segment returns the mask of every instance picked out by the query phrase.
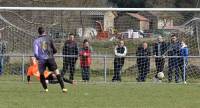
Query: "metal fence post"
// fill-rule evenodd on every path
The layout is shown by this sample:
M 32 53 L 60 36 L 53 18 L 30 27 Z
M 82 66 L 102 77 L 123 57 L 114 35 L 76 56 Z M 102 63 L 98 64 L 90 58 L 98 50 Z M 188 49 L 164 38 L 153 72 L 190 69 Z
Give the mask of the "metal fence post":
M 25 81 L 25 77 L 24 74 L 25 76 L 24 70 L 25 72 L 25 64 L 24 59 L 24 55 L 22 55 L 22 80 Z
M 183 80 L 185 84 L 186 81 L 186 57 L 184 57 L 184 61 L 183 72 Z
M 199 55 L 200 55 L 200 49 L 199 36 L 198 30 L 199 30 L 197 22 L 195 23 L 196 29 L 196 33 L 197 39 L 197 43 Z
M 4 66 L 5 62 L 4 64 L 4 58 L 5 58 L 3 54 L 2 55 L 0 58 L 1 58 L 1 65 L 0 63 L 1 67 L 1 74 L 3 74 L 4 70 Z
M 104 58 L 104 80 L 106 84 L 107 80 L 107 63 L 106 60 L 107 62 L 107 57 L 105 55 Z

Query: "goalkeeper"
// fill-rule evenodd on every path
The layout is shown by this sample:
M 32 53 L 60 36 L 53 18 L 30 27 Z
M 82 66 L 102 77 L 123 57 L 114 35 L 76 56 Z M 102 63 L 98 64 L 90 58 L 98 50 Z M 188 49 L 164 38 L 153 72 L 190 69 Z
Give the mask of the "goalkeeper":
M 32 76 L 36 76 L 39 81 L 40 79 L 40 74 L 38 70 L 38 65 L 37 61 L 35 57 L 31 57 L 30 62 L 30 66 L 28 67 L 27 74 L 27 79 L 28 83 L 30 83 L 30 79 Z M 51 72 L 45 71 L 44 74 L 45 80 L 46 78 L 46 83 L 54 84 L 58 83 L 58 81 L 55 74 Z M 76 83 L 74 82 L 76 81 L 72 81 L 67 79 L 63 79 L 64 81 L 64 82 L 72 84 Z

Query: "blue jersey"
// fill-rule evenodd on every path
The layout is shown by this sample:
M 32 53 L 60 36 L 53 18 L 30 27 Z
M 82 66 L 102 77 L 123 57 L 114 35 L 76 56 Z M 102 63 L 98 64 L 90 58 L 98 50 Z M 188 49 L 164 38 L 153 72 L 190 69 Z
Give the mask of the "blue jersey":
M 45 35 L 42 35 L 40 36 L 34 40 L 34 45 L 33 43 L 34 49 L 34 53 L 35 57 L 39 60 L 50 59 L 48 58 L 53 58 L 53 55 L 58 51 L 55 49 L 55 45 L 54 47 L 52 39 Z
M 185 58 L 186 62 L 188 62 L 189 49 L 186 47 L 182 48 L 180 50 L 180 56 L 186 57 Z

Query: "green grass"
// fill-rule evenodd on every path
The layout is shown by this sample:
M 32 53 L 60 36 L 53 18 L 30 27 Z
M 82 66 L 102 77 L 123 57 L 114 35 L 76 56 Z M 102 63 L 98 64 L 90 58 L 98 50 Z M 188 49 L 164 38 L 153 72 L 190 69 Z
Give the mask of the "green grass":
M 14 81 L 7 81 L 1 80 L 0 85 L 1 85 L 0 90 L 0 108 L 197 108 L 200 104 L 199 98 L 200 96 L 199 89 L 200 91 L 200 85 L 196 84 L 190 84 L 186 85 L 180 84 L 169 84 L 165 83 L 161 84 L 147 83 L 106 83 L 108 84 L 102 83 L 95 84 L 90 83 L 88 84 L 80 83 L 76 86 L 74 86 L 67 84 L 66 85 L 68 92 L 67 94 L 62 93 L 58 84 L 54 85 L 49 85 L 49 93 L 44 93 L 40 92 L 42 89 L 40 84 L 36 83 L 28 84 L 24 82 Z

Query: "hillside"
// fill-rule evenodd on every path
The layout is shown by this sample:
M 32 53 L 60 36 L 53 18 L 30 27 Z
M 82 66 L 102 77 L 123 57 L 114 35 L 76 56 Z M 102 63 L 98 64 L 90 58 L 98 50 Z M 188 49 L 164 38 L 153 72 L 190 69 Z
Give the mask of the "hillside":
M 162 7 L 170 8 L 194 8 L 199 7 L 199 0 L 0 0 L 0 6 L 19 6 L 23 7 L 28 6 L 38 6 L 43 7 L 47 6 L 52 7 L 122 7 L 137 8 L 141 7 L 142 8 L 164 8 Z
M 109 7 L 111 4 L 106 0 L 0 0 L 0 6 L 17 6 L 24 7 L 33 6 L 38 7 L 36 6 L 43 7 Z

